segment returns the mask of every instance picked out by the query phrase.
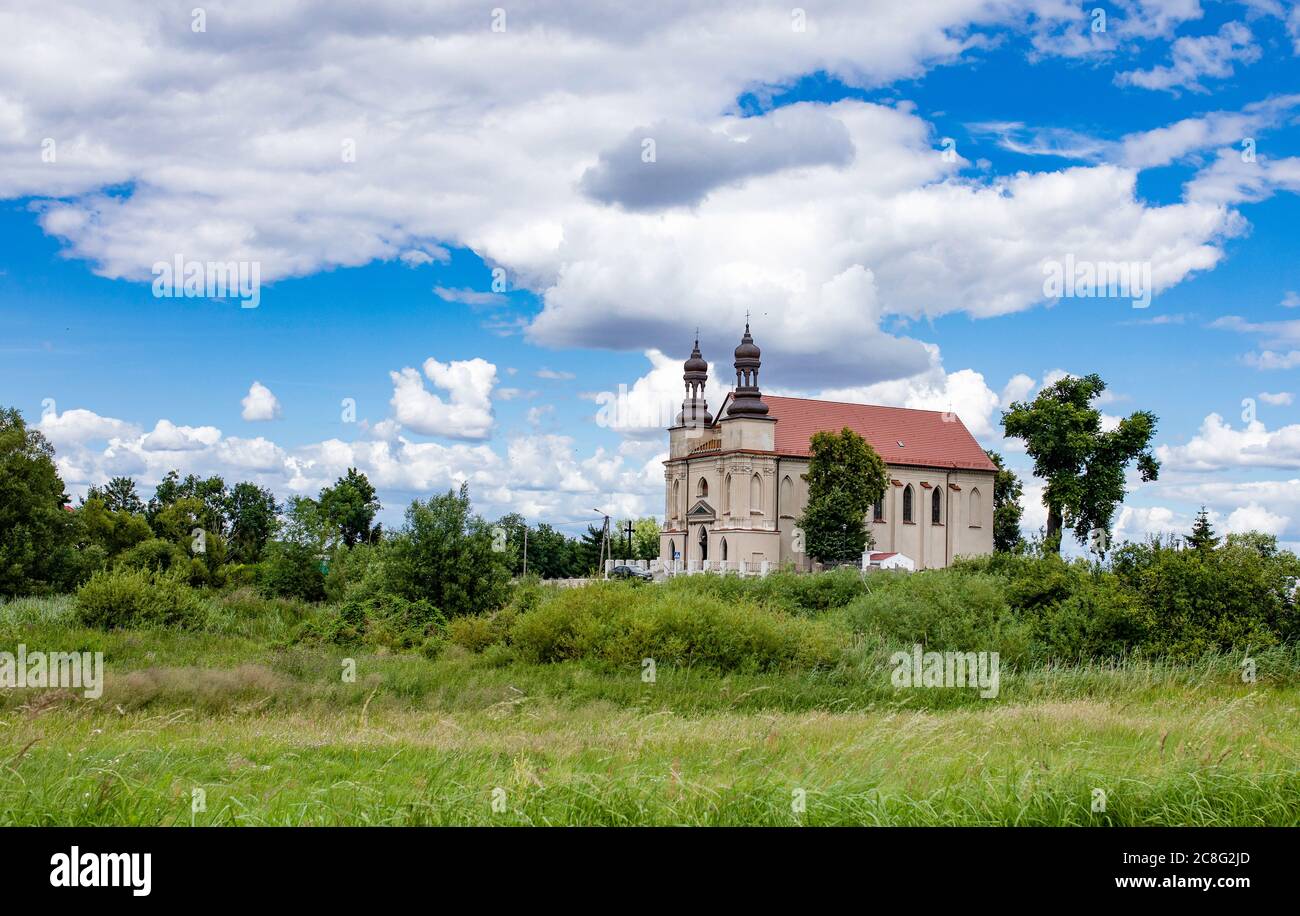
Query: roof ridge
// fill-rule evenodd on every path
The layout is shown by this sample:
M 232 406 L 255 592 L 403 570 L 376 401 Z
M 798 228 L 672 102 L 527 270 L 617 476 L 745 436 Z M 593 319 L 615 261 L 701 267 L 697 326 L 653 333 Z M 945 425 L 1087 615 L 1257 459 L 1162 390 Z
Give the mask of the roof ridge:
M 775 395 L 763 394 L 764 399 L 776 398 L 781 400 L 796 401 L 852 407 L 867 407 L 892 410 L 903 410 L 920 413 L 941 414 L 956 413 L 956 410 L 940 410 L 858 402 L 829 400 L 820 398 L 810 398 L 781 395 Z

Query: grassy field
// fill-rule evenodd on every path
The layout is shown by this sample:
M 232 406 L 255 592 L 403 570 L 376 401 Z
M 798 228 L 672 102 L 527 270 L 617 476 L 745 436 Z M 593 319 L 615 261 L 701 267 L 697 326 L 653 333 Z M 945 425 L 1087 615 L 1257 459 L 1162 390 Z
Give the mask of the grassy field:
M 643 682 L 640 668 L 578 661 L 537 664 L 450 646 L 432 661 L 419 654 L 298 645 L 283 639 L 290 623 L 274 619 L 235 621 L 218 632 L 88 630 L 70 623 L 68 599 L 16 602 L 0 608 L 0 637 L 43 649 L 103 651 L 109 664 L 105 693 L 96 701 L 60 689 L 0 692 L 0 824 L 323 825 L 350 824 L 1047 824 L 1300 825 L 1300 721 L 1294 650 L 1259 653 L 1259 681 L 1243 684 L 1236 659 L 1220 658 L 1178 667 L 1141 662 L 1004 672 L 999 697 L 982 701 L 973 690 L 894 690 L 881 659 L 867 658 L 829 670 L 728 675 L 689 666 L 660 666 L 654 683 Z M 342 680 L 345 657 L 357 661 L 355 682 Z M 1105 812 L 1091 810 L 1096 788 L 1106 792 Z M 205 811 L 192 811 L 194 789 L 205 793 Z

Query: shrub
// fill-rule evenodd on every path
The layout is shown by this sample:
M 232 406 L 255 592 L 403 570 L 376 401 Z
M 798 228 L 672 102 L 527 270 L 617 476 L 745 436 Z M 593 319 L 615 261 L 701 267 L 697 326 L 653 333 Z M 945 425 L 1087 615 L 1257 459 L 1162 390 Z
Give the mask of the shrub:
M 751 601 L 793 614 L 814 616 L 828 610 L 845 606 L 867 591 L 862 575 L 854 569 L 839 569 L 813 574 L 776 571 L 765 577 L 743 578 L 733 575 L 678 576 L 664 584 L 662 588 L 689 596 L 707 596 L 730 601 Z
M 257 585 L 265 595 L 296 598 L 308 601 L 320 601 L 325 597 L 324 586 L 324 576 L 320 568 L 320 561 L 311 547 L 290 542 L 274 542 L 268 545 L 258 566 Z
M 1266 648 L 1294 633 L 1296 611 L 1289 597 L 1289 578 L 1299 572 L 1295 555 L 1277 551 L 1258 539 L 1231 538 L 1225 546 L 1215 549 L 1177 549 L 1157 543 L 1128 545 L 1117 553 L 1114 564 L 1117 577 L 1134 595 L 1151 621 L 1146 647 L 1150 653 L 1187 660 L 1209 652 Z
M 151 538 L 124 551 L 117 557 L 116 566 L 153 571 L 164 571 L 176 568 L 184 568 L 188 575 L 190 557 L 181 547 L 171 541 L 159 538 Z
M 761 671 L 829 666 L 841 659 L 843 636 L 827 623 L 803 620 L 748 602 L 737 602 L 661 589 L 639 589 L 624 583 L 600 583 L 583 588 L 564 590 L 531 612 L 517 615 L 509 625 L 507 640 L 526 661 L 551 662 L 569 659 L 592 659 L 616 665 L 639 666 L 644 658 L 654 658 L 658 664 L 682 665 L 698 664 L 725 671 Z
M 1002 662 L 1015 663 L 1026 660 L 1030 649 L 1030 629 L 1014 615 L 1005 597 L 1005 580 L 993 575 L 951 568 L 913 573 L 877 573 L 870 576 L 868 593 L 854 600 L 844 611 L 853 629 L 875 637 L 892 646 L 908 646 L 918 643 L 929 649 L 941 651 L 999 651 Z
M 306 624 L 299 630 L 299 639 L 320 640 L 344 645 L 361 643 L 395 649 L 419 648 L 427 654 L 430 639 L 441 640 L 446 628 L 446 620 L 440 611 L 424 600 L 412 601 L 401 596 L 379 594 L 363 598 L 352 597 L 331 609 L 319 619 Z
M 77 622 L 84 626 L 106 629 L 133 627 L 173 626 L 195 628 L 204 622 L 203 607 L 197 592 L 190 587 L 180 571 L 151 572 L 141 569 L 119 568 L 97 572 L 76 593 L 74 605 Z

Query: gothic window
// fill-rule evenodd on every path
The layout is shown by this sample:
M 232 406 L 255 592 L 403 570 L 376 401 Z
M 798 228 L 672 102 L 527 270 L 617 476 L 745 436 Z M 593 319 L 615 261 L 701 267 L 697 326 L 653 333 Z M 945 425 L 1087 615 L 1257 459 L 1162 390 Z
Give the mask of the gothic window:
M 883 496 L 876 501 L 873 507 L 873 521 L 880 522 L 884 521 L 884 501 Z
M 761 514 L 763 510 L 762 503 L 762 487 L 761 478 L 758 474 L 754 474 L 751 479 L 750 486 L 750 508 L 753 513 Z
M 680 481 L 675 479 L 672 486 L 672 497 L 671 514 L 674 519 L 680 516 Z
M 728 548 L 726 539 L 725 537 L 720 540 L 721 561 L 726 562 L 728 558 Z
M 731 501 L 732 479 L 730 474 L 728 473 L 725 478 L 722 496 L 722 510 L 724 514 L 731 512 Z
M 707 527 L 701 526 L 699 530 L 699 540 L 700 560 L 708 560 L 708 548 Z
M 912 487 L 910 484 L 904 489 L 903 496 L 903 523 L 911 523 L 914 521 L 913 516 L 913 492 Z
M 978 487 L 971 490 L 970 499 L 970 526 L 979 528 L 982 524 L 982 514 L 981 495 Z
M 941 496 L 941 489 L 937 487 L 932 491 L 931 504 L 931 523 L 937 525 L 942 523 Z
M 697 497 L 708 497 L 708 486 L 707 481 L 704 477 L 700 477 L 698 482 L 697 489 Z
M 790 476 L 786 475 L 781 482 L 780 491 L 780 504 L 783 514 L 788 515 L 793 515 L 793 485 Z

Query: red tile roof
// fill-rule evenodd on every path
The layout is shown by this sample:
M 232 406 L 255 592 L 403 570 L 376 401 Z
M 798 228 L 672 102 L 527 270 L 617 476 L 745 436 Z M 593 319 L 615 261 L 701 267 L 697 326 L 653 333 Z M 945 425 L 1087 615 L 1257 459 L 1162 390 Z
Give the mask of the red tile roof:
M 818 431 L 838 431 L 846 426 L 863 436 L 889 464 L 995 471 L 996 467 L 956 415 L 945 412 L 764 395 L 762 399 L 769 407 L 769 416 L 777 421 L 775 431 L 775 451 L 780 454 L 808 456 L 811 436 Z

